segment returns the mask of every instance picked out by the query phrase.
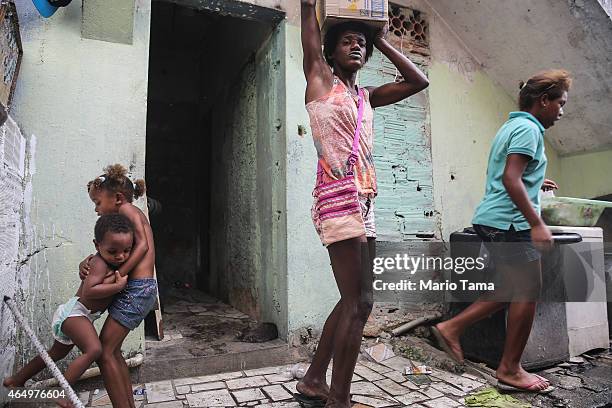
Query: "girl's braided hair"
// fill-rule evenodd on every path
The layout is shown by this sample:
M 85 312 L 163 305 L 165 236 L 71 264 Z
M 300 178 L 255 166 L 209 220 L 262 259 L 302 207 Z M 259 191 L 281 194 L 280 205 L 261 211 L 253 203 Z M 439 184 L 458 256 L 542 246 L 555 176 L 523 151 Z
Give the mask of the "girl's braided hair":
M 127 201 L 131 203 L 135 199 L 142 197 L 146 191 L 145 181 L 142 179 L 138 179 L 133 182 L 127 177 L 127 169 L 120 164 L 113 164 L 104 168 L 104 174 L 89 182 L 88 181 L 87 187 L 88 193 L 93 189 L 107 191 L 113 193 L 119 193 L 123 194 Z

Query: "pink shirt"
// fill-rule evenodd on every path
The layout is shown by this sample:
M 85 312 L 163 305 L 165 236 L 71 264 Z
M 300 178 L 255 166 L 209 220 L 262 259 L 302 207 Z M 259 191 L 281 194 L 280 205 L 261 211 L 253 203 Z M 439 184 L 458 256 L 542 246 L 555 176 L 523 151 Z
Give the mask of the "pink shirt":
M 306 109 L 309 115 L 313 138 L 319 160 L 324 172 L 322 182 L 328 182 L 345 177 L 346 166 L 347 160 L 351 152 L 358 114 L 358 97 L 351 94 L 346 86 L 338 78 L 334 78 L 334 84 L 332 90 L 327 95 L 306 104 Z M 372 154 L 373 148 L 373 110 L 370 103 L 368 90 L 364 88 L 364 113 L 361 127 L 357 162 L 355 166 L 355 183 L 360 194 L 375 196 L 377 192 L 375 168 Z

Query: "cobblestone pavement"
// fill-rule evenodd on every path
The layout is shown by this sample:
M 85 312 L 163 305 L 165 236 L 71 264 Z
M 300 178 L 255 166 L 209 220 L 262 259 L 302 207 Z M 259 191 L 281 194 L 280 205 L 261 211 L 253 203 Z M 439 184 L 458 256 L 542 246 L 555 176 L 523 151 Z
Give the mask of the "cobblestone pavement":
M 274 408 L 298 408 L 299 404 L 291 398 L 297 382 L 288 372 L 288 365 L 197 377 L 185 378 L 135 385 L 137 404 L 138 408 L 228 407 L 251 406 Z M 361 361 L 357 364 L 351 387 L 352 399 L 356 407 L 384 407 L 401 406 L 439 408 L 463 407 L 463 397 L 474 390 L 486 385 L 484 380 L 468 374 L 458 375 L 434 369 L 433 374 L 412 380 L 402 374 L 403 369 L 410 364 L 409 360 L 398 356 L 378 364 L 367 361 Z M 108 396 L 104 390 L 80 392 L 79 397 L 88 407 L 111 408 Z M 331 370 L 327 374 L 329 383 Z

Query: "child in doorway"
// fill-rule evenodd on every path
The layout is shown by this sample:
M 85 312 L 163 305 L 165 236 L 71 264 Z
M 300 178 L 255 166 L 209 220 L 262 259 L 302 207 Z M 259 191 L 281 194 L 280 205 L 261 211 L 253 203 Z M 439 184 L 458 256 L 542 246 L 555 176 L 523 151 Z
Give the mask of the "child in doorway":
M 47 352 L 55 362 L 62 359 L 70 352 L 75 345 L 82 351 L 82 355 L 76 358 L 69 366 L 64 375 L 69 384 L 74 384 L 91 364 L 99 358 L 102 352 L 102 347 L 93 323 L 106 309 L 111 302 L 114 295 L 124 289 L 127 283 L 127 277 L 121 276 L 117 269 L 128 260 L 133 245 L 134 231 L 132 224 L 125 216 L 118 214 L 100 216 L 95 225 L 94 244 L 98 253 L 91 258 L 87 278 L 82 281 L 76 295 L 56 309 L 52 322 L 52 331 L 55 342 Z M 45 368 L 45 362 L 38 355 L 13 376 L 5 378 L 2 384 L 6 387 L 23 387 L 26 381 Z M 63 407 L 71 407 L 69 401 L 57 401 Z
M 135 407 L 128 367 L 121 353 L 121 346 L 128 333 L 139 325 L 154 306 L 157 298 L 157 283 L 154 277 L 155 252 L 152 229 L 144 213 L 131 202 L 142 196 L 146 190 L 144 180 L 137 180 L 134 184 L 127 176 L 127 170 L 118 163 L 106 167 L 103 174 L 88 183 L 87 187 L 90 198 L 95 203 L 95 211 L 100 215 L 118 213 L 127 217 L 134 225 L 134 246 L 131 254 L 127 261 L 117 269 L 121 276 L 128 276 L 127 286 L 115 297 L 109 307 L 109 316 L 106 320 L 101 331 L 102 354 L 98 361 L 107 391 L 114 408 Z M 83 279 L 88 273 L 88 260 L 81 262 L 80 275 Z

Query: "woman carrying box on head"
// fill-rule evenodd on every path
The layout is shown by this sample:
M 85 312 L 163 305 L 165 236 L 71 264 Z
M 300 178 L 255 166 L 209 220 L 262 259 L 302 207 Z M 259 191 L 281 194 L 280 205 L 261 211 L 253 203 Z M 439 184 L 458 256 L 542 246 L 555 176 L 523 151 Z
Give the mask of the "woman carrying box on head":
M 372 307 L 372 261 L 375 256 L 375 230 L 373 201 L 376 195 L 376 178 L 372 153 L 373 141 L 373 109 L 398 102 L 426 88 L 429 84 L 425 75 L 407 58 L 385 41 L 386 27 L 376 33 L 364 23 L 351 21 L 333 26 L 328 30 L 322 53 L 320 31 L 315 12 L 316 0 L 301 0 L 302 43 L 304 56 L 303 66 L 307 83 L 305 101 L 319 162 L 312 217 L 318 234 L 328 250 L 334 275 L 341 297 L 325 323 L 319 344 L 311 365 L 303 379 L 297 385 L 296 399 L 305 405 L 324 405 L 328 407 L 350 407 L 350 384 L 359 351 L 363 329 Z M 402 81 L 375 87 L 357 88 L 356 76 L 373 52 L 373 46 L 382 52 L 397 68 L 403 77 Z M 331 387 L 326 384 L 326 371 L 332 356 L 334 360 Z

